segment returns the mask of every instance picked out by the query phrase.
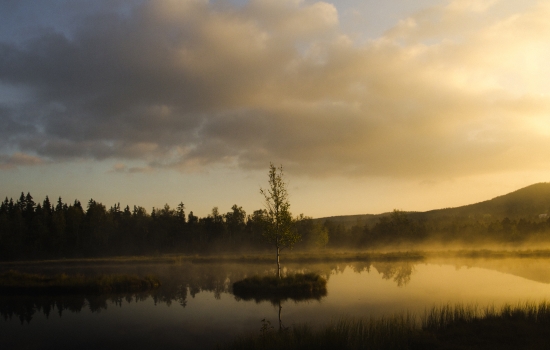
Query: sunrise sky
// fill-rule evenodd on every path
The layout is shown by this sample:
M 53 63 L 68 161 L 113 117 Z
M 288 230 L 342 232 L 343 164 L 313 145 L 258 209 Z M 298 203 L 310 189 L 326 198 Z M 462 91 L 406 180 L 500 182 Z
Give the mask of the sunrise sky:
M 318 217 L 349 214 L 379 213 L 396 209 L 419 211 L 468 204 L 489 199 L 537 182 L 550 181 L 550 2 L 530 0 L 342 0 L 338 1 L 262 0 L 152 0 L 148 1 L 112 0 L 0 0 L 0 196 L 17 199 L 22 191 L 31 193 L 36 201 L 61 196 L 65 202 L 95 200 L 105 204 L 140 205 L 148 209 L 182 202 L 197 215 L 206 216 L 215 205 L 224 214 L 236 203 L 249 213 L 263 206 L 259 187 L 267 185 L 268 163 L 282 164 L 288 179 L 292 213 Z

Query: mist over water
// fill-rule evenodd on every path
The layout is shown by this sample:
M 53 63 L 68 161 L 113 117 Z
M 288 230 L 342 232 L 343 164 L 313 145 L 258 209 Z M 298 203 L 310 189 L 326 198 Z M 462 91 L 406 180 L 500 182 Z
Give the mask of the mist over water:
M 216 343 L 228 341 L 243 333 L 259 333 L 262 318 L 277 326 L 280 315 L 283 326 L 304 323 L 320 326 L 342 316 L 361 317 L 378 317 L 407 311 L 420 315 L 427 309 L 435 305 L 463 303 L 481 306 L 544 300 L 550 293 L 550 259 L 534 258 L 512 258 L 506 259 L 434 257 L 424 261 L 389 261 L 286 264 L 285 272 L 316 272 L 328 278 L 327 295 L 317 300 L 296 301 L 283 299 L 279 304 L 268 301 L 260 302 L 242 300 L 232 294 L 232 284 L 248 276 L 274 273 L 274 264 L 198 263 L 85 266 L 42 266 L 39 272 L 51 274 L 58 272 L 91 274 L 108 273 L 156 274 L 164 284 L 158 290 L 130 294 L 25 296 L 0 296 L 0 337 L 7 349 L 17 348 L 42 349 L 76 346 L 83 349 L 106 348 L 172 348 L 185 349 L 214 348 Z M 29 270 L 37 271 L 37 266 L 27 266 Z

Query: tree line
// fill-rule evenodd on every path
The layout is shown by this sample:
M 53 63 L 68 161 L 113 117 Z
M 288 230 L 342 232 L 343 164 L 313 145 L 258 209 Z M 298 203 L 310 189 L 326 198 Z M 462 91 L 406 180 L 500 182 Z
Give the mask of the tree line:
M 426 243 L 459 243 L 467 245 L 482 243 L 494 243 L 513 244 L 525 242 L 550 241 L 550 218 L 534 216 L 515 218 L 494 218 L 490 216 L 455 216 L 431 219 L 427 219 L 415 214 L 395 210 L 388 215 L 379 217 L 374 224 L 357 224 L 349 226 L 329 220 L 324 221 L 323 225 L 326 229 L 330 238 L 329 248 L 347 248 L 351 247 L 366 248 L 376 248 L 398 244 L 411 245 Z
M 233 205 L 228 212 L 222 214 L 216 206 L 206 217 L 196 217 L 191 210 L 188 214 L 183 202 L 172 208 L 167 204 L 161 208 L 153 208 L 150 213 L 144 207 L 138 206 L 121 208 L 119 203 L 108 208 L 103 204 L 91 199 L 83 206 L 79 200 L 67 204 L 60 198 L 53 204 L 47 196 L 41 203 L 36 203 L 30 193 L 21 193 L 19 200 L 7 199 L 0 203 L 0 260 L 90 257 L 122 255 L 147 255 L 167 253 L 213 253 L 263 251 L 270 251 L 264 236 L 266 229 L 266 209 L 259 209 L 248 214 L 239 205 Z M 359 224 L 348 226 L 329 220 L 313 219 L 303 215 L 293 218 L 291 228 L 293 235 L 300 238 L 293 247 L 298 250 L 331 248 L 344 249 L 373 249 L 398 244 L 413 245 L 428 242 L 455 242 L 468 244 L 480 242 L 516 243 L 532 240 L 550 240 L 550 218 L 529 217 L 512 219 L 455 217 L 433 220 L 426 220 L 402 211 L 396 210 L 389 215 L 379 217 L 374 224 Z
M 30 193 L 21 193 L 20 199 L 16 200 L 6 198 L 0 205 L 0 260 L 10 260 L 85 257 L 171 253 L 189 253 L 245 251 L 269 249 L 264 240 L 266 209 L 258 209 L 248 216 L 241 206 L 233 205 L 230 211 L 222 214 L 216 206 L 207 217 L 196 217 L 191 210 L 187 214 L 185 206 L 182 202 L 173 208 L 167 204 L 161 208 L 153 208 L 150 214 L 143 206 L 121 207 L 119 203 L 108 208 L 100 202 L 90 199 L 85 206 L 77 199 L 72 203 L 64 203 L 61 197 L 53 204 L 47 196 L 42 202 L 36 202 Z M 326 245 L 329 236 L 311 218 L 301 215 L 293 220 L 293 229 L 303 238 L 297 247 Z M 321 235 L 325 240 L 314 238 Z

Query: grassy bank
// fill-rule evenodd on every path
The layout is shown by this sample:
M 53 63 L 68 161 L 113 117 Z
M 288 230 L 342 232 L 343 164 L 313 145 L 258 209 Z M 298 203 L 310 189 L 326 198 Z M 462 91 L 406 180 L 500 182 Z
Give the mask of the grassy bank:
M 316 274 L 310 273 L 305 274 L 292 274 L 279 279 L 275 276 L 255 276 L 233 283 L 233 290 L 234 295 L 245 300 L 253 299 L 257 301 L 266 300 L 276 301 L 290 298 L 294 300 L 314 299 L 318 299 L 326 295 L 326 279 Z
M 203 263 L 236 262 L 234 263 L 272 264 L 275 260 L 274 254 L 270 253 L 258 253 L 256 254 L 235 254 L 197 255 L 171 254 L 156 256 L 131 256 L 65 259 L 14 261 L 0 262 L 0 266 L 12 267 L 34 265 L 38 263 L 48 265 L 78 265 L 149 264 L 174 264 L 186 262 Z M 423 260 L 425 256 L 420 252 L 348 252 L 332 251 L 331 250 L 316 252 L 291 252 L 282 255 L 285 262 L 318 262 L 341 261 L 386 261 L 409 260 L 416 261 Z
M 500 309 L 468 307 L 462 305 L 437 307 L 427 312 L 421 317 L 406 314 L 387 318 L 373 319 L 342 319 L 318 329 L 304 325 L 294 326 L 283 331 L 277 331 L 268 327 L 262 327 L 259 333 L 239 337 L 232 342 L 218 348 L 223 349 L 314 349 L 318 350 L 327 349 L 428 349 L 438 350 L 443 349 L 550 349 L 550 304 L 543 302 L 538 304 L 527 303 L 515 306 L 505 306 Z
M 533 250 L 529 249 L 504 250 L 498 249 L 463 249 L 449 250 L 434 250 L 392 251 L 335 251 L 331 250 L 311 252 L 306 251 L 288 252 L 281 256 L 285 263 L 345 262 L 354 262 L 358 261 L 375 262 L 409 261 L 413 262 L 424 261 L 430 258 L 455 258 L 489 258 L 493 259 L 516 258 L 550 258 L 550 250 L 546 249 Z M 0 267 L 16 269 L 20 266 L 45 265 L 58 266 L 87 265 L 91 266 L 100 265 L 169 264 L 178 264 L 186 262 L 199 263 L 224 263 L 228 262 L 237 263 L 264 264 L 273 264 L 275 260 L 274 254 L 270 253 L 244 254 L 232 254 L 200 255 L 170 254 L 155 256 L 128 256 L 66 259 L 16 261 L 0 262 Z
M 337 251 L 325 250 L 327 251 L 305 252 L 289 252 L 281 256 L 285 263 L 292 262 L 320 262 L 373 261 L 402 261 L 406 260 L 415 261 L 421 261 L 426 257 L 422 252 L 410 251 L 383 252 L 363 251 Z M 191 261 L 198 263 L 202 262 L 206 263 L 209 262 L 226 261 L 248 263 L 273 263 L 275 259 L 274 254 L 267 254 L 248 255 L 205 256 L 197 257 Z
M 78 258 L 39 260 L 10 261 L 0 262 L 0 266 L 17 268 L 19 266 L 31 266 L 39 264 L 41 265 L 56 266 L 72 266 L 76 265 L 81 266 L 122 265 L 149 264 L 172 264 L 187 261 L 192 261 L 195 256 L 185 255 L 173 255 L 147 256 L 121 256 L 107 257 L 85 258 Z
M 59 274 L 51 276 L 18 272 L 18 271 L 11 270 L 0 275 L 0 292 L 8 294 L 19 293 L 38 293 L 42 294 L 53 293 L 92 293 L 123 292 L 142 291 L 160 286 L 160 281 L 154 276 L 139 277 L 134 275 L 99 275 L 95 276 L 73 275 Z

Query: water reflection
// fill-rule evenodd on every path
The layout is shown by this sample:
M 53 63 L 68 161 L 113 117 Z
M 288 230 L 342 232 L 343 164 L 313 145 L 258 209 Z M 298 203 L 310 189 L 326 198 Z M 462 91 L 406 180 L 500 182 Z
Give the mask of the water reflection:
M 189 297 L 194 298 L 201 292 L 210 292 L 216 300 L 220 300 L 224 294 L 229 295 L 233 293 L 232 286 L 234 282 L 255 274 L 266 274 L 273 273 L 271 266 L 262 266 L 229 264 L 223 265 L 183 263 L 178 265 L 124 266 L 111 266 L 90 268 L 86 267 L 77 268 L 71 267 L 63 270 L 51 268 L 42 268 L 34 271 L 43 274 L 54 274 L 63 271 L 71 274 L 128 273 L 141 275 L 156 274 L 162 282 L 162 286 L 157 289 L 137 293 L 115 294 L 49 295 L 0 295 L 0 314 L 6 320 L 10 320 L 14 317 L 19 318 L 22 324 L 29 323 L 37 313 L 42 313 L 48 318 L 51 313 L 55 312 L 61 316 L 66 311 L 77 313 L 84 309 L 96 313 L 107 308 L 111 305 L 121 307 L 125 303 L 135 303 L 144 301 L 150 298 L 154 301 L 154 305 L 163 304 L 169 306 L 176 304 L 184 308 L 188 305 Z M 287 298 L 256 298 L 245 296 L 235 296 L 236 301 L 253 299 L 259 302 L 266 300 L 270 301 L 275 305 L 281 301 L 289 299 L 296 301 L 311 299 L 318 300 L 326 294 L 326 290 L 324 294 L 287 296 Z
M 319 301 L 328 294 L 326 288 L 322 289 L 310 290 L 303 290 L 289 291 L 284 293 L 283 295 L 279 294 L 262 293 L 242 291 L 233 291 L 236 300 L 238 301 L 242 300 L 247 301 L 253 300 L 257 303 L 260 303 L 264 301 L 269 301 L 274 306 L 281 306 L 281 302 L 291 300 L 295 302 L 306 301 L 312 301 L 314 300 Z
M 550 259 L 477 259 L 461 260 L 440 258 L 420 262 L 402 261 L 338 262 L 287 264 L 287 273 L 301 273 L 314 272 L 328 279 L 327 294 L 316 301 L 272 300 L 243 300 L 233 294 L 232 286 L 234 282 L 253 275 L 274 274 L 275 270 L 271 265 L 237 264 L 203 264 L 187 262 L 176 265 L 132 265 L 40 267 L 33 266 L 21 271 L 48 274 L 64 272 L 71 274 L 125 273 L 141 275 L 156 274 L 164 285 L 157 290 L 128 294 L 52 296 L 0 296 L 0 313 L 5 321 L 0 320 L 0 338 L 4 348 L 50 349 L 54 343 L 57 348 L 70 348 L 77 344 L 80 349 L 116 348 L 123 349 L 148 348 L 167 348 L 190 349 L 215 348 L 216 343 L 231 340 L 238 334 L 259 331 L 261 319 L 270 321 L 274 331 L 296 324 L 308 323 L 317 327 L 341 316 L 358 317 L 382 317 L 405 311 L 421 314 L 425 309 L 433 306 L 458 303 L 495 306 L 529 300 L 537 301 L 550 295 Z
M 346 268 L 350 269 L 354 272 L 359 274 L 364 272 L 371 273 L 371 269 L 373 268 L 381 275 L 382 279 L 394 281 L 399 288 L 405 286 L 411 281 L 411 276 L 415 271 L 415 264 L 409 261 L 395 261 L 391 262 L 359 262 L 351 263 L 341 266 L 337 266 L 332 269 L 332 273 L 343 273 Z
M 138 294 L 98 295 L 55 295 L 38 296 L 34 295 L 22 296 L 0 296 L 0 313 L 5 320 L 11 319 L 15 317 L 19 318 L 21 324 L 30 323 L 36 313 L 43 313 L 48 319 L 52 312 L 56 312 L 61 317 L 64 311 L 68 311 L 77 313 L 85 309 L 95 312 L 99 312 L 103 309 L 107 309 L 108 303 L 121 306 L 124 300 L 128 303 L 142 301 L 152 296 L 148 293 L 140 293 Z
M 382 262 L 380 263 L 373 264 L 373 267 L 381 274 L 383 279 L 388 280 L 392 280 L 400 287 L 407 285 L 410 281 L 412 275 L 414 271 L 414 266 L 411 262 L 393 263 Z
M 16 317 L 23 323 L 30 323 L 36 313 L 41 313 L 48 317 L 52 313 L 56 313 L 60 316 L 66 311 L 77 313 L 83 310 L 98 312 L 111 306 L 122 307 L 124 303 L 137 303 L 151 298 L 155 305 L 160 304 L 170 305 L 176 304 L 184 308 L 188 305 L 189 297 L 194 298 L 201 292 L 211 292 L 216 300 L 221 299 L 223 294 L 233 295 L 232 283 L 252 275 L 273 273 L 271 266 L 229 264 L 223 265 L 183 263 L 179 265 L 139 267 L 122 266 L 94 268 L 74 268 L 68 273 L 82 273 L 86 274 L 103 273 L 133 273 L 142 274 L 153 273 L 160 277 L 163 284 L 159 289 L 137 293 L 117 294 L 49 295 L 34 295 L 20 296 L 0 295 L 0 314 L 6 320 Z M 350 268 L 357 273 L 370 273 L 373 266 L 383 279 L 392 280 L 399 286 L 407 285 L 415 268 L 410 262 L 357 262 L 340 265 L 332 263 L 310 265 L 307 270 L 301 266 L 289 266 L 284 272 L 289 273 L 302 273 L 314 271 L 327 279 L 333 274 L 343 273 L 346 268 Z M 296 302 L 312 300 L 321 301 L 327 294 L 327 290 L 310 293 L 298 293 L 282 296 L 234 294 L 235 301 L 269 302 L 274 306 L 278 306 L 280 311 L 284 302 L 290 300 Z M 59 273 L 51 269 L 44 268 L 37 272 L 48 274 Z
M 282 297 L 280 296 L 259 295 L 249 294 L 235 294 L 235 300 L 239 301 L 243 300 L 248 301 L 254 300 L 256 303 L 260 303 L 264 301 L 269 301 L 273 306 L 277 306 L 282 302 L 289 300 L 296 302 L 305 301 L 319 301 L 328 294 L 326 290 L 322 290 L 315 293 L 307 294 L 303 294 L 299 293 Z
M 327 292 L 310 295 L 292 295 L 283 297 L 244 295 L 233 294 L 232 286 L 234 282 L 253 275 L 271 274 L 275 272 L 271 265 L 235 264 L 203 264 L 190 262 L 177 265 L 111 266 L 81 267 L 68 266 L 62 267 L 32 267 L 32 271 L 45 274 L 53 274 L 61 272 L 90 274 L 105 273 L 156 274 L 163 283 L 161 288 L 154 290 L 129 294 L 22 296 L 0 295 L 0 315 L 6 320 L 14 319 L 27 324 L 39 313 L 48 317 L 52 314 L 62 315 L 65 311 L 76 313 L 85 310 L 97 313 L 110 307 L 123 307 L 123 304 L 139 303 L 149 299 L 155 304 L 172 305 L 186 308 L 189 302 L 202 292 L 207 292 L 219 301 L 225 295 L 238 302 L 253 301 L 257 303 L 267 302 L 278 308 L 279 314 L 287 300 L 296 302 L 312 300 L 324 302 Z M 363 293 L 373 293 L 374 276 L 379 276 L 378 280 L 390 281 L 400 289 L 410 289 L 409 284 L 418 277 L 424 285 L 423 278 L 415 275 L 427 262 L 416 263 L 409 261 L 363 261 L 359 262 L 345 262 L 309 263 L 306 268 L 300 264 L 289 264 L 285 273 L 298 273 L 315 272 L 329 280 L 337 276 L 351 273 L 355 275 L 367 274 L 373 277 L 363 289 Z M 439 259 L 432 259 L 430 263 L 455 266 L 455 270 L 478 268 L 506 273 L 546 284 L 550 283 L 550 261 L 546 259 Z M 344 290 L 358 288 L 347 283 L 357 284 L 356 279 L 347 278 L 344 285 L 328 284 L 328 293 L 343 293 Z
M 281 314 L 282 314 L 282 306 L 283 302 L 279 300 L 277 305 L 276 305 L 278 312 L 278 331 L 280 332 L 288 330 L 290 328 L 283 325 Z M 260 330 L 260 332 L 264 335 L 269 332 L 273 330 L 274 328 L 271 324 L 271 322 L 265 318 L 261 320 L 262 326 Z
M 547 284 L 550 284 L 550 260 L 543 258 L 462 258 L 450 258 L 438 257 L 430 260 L 431 262 L 446 265 L 452 265 L 458 270 L 462 268 L 481 268 L 493 271 L 497 271 L 506 274 L 521 277 L 529 280 Z

